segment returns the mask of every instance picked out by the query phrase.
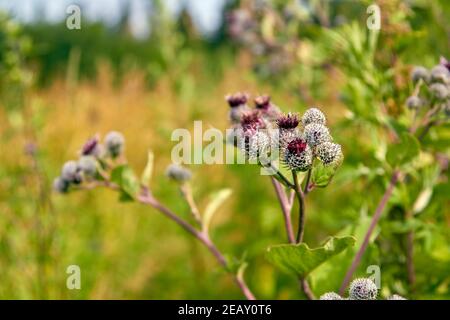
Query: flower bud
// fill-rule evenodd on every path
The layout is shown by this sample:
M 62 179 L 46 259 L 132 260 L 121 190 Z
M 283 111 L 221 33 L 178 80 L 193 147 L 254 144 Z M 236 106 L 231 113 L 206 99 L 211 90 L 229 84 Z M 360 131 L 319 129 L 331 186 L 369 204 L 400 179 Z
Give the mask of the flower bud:
M 317 157 L 322 161 L 324 165 L 337 164 L 340 162 L 343 157 L 341 147 L 340 145 L 335 143 L 329 142 L 325 142 L 317 146 L 316 151 Z
M 61 173 L 61 178 L 67 182 L 68 183 L 72 183 L 77 184 L 81 183 L 82 179 L 79 170 L 78 166 L 76 161 L 70 160 L 72 161 L 68 161 L 63 165 Z
M 262 116 L 268 120 L 271 121 L 276 120 L 279 116 L 281 112 L 278 107 L 274 105 L 271 101 L 271 100 L 270 96 L 266 95 L 260 95 L 262 96 L 257 96 L 254 100 L 255 104 L 255 108 L 260 111 Z
M 407 299 L 399 295 L 395 294 L 389 297 L 388 298 L 387 300 L 407 300 Z
M 124 139 L 123 135 L 119 132 L 115 131 L 111 131 L 106 135 L 105 140 L 105 144 L 108 154 L 112 156 L 111 157 L 115 158 L 120 155 L 123 151 L 124 145 Z
M 177 182 L 184 182 L 190 180 L 192 176 L 192 174 L 190 170 L 181 166 L 181 165 L 176 164 L 172 164 L 167 167 L 166 172 L 166 176 L 171 179 Z
M 315 123 L 311 123 L 307 125 L 306 124 L 304 131 L 305 138 L 308 144 L 312 147 L 314 147 L 325 142 L 331 141 L 332 140 L 331 136 L 327 127 L 322 124 Z
M 319 299 L 322 300 L 344 300 L 340 295 L 334 292 L 328 292 L 322 295 L 321 295 Z
M 59 193 L 67 193 L 69 188 L 69 182 L 64 179 L 60 177 L 58 177 L 54 179 L 53 184 L 53 190 Z
M 431 69 L 431 82 L 433 83 L 437 82 L 444 83 L 448 83 L 450 75 L 449 71 L 445 66 L 441 65 L 437 65 Z
M 237 144 L 240 149 L 244 154 L 247 160 L 254 160 L 268 156 L 271 149 L 271 140 L 268 134 L 263 130 L 259 130 L 255 132 L 242 132 L 238 138 Z
M 313 158 L 312 151 L 311 149 L 305 140 L 299 137 L 297 137 L 290 141 L 287 145 L 286 149 L 282 151 L 284 162 L 289 169 L 295 171 L 307 171 L 311 167 Z
M 430 86 L 430 90 L 434 97 L 439 100 L 444 100 L 448 97 L 449 93 L 447 86 L 441 83 L 434 83 Z
M 238 93 L 227 95 L 225 98 L 227 101 L 230 107 L 233 108 L 241 106 L 246 104 L 248 100 L 249 96 L 247 93 L 238 92 Z
M 367 278 L 359 278 L 352 281 L 350 285 L 349 292 L 349 298 L 353 300 L 376 300 L 378 292 L 378 288 L 372 280 Z
M 406 100 L 406 104 L 409 109 L 414 110 L 419 110 L 423 103 L 422 99 L 417 96 L 411 96 Z
M 421 66 L 415 66 L 413 70 L 411 76 L 413 82 L 416 83 L 420 80 L 424 81 L 426 84 L 429 80 L 429 76 L 430 77 L 428 70 L 425 67 Z
M 86 142 L 83 146 L 81 151 L 81 155 L 85 156 L 89 155 L 96 156 L 96 157 L 100 156 L 101 151 L 100 150 L 100 146 L 98 137 L 94 137 L 90 139 L 86 141 Z
M 325 125 L 326 124 L 326 120 L 325 116 L 322 111 L 316 108 L 309 108 L 303 115 L 301 120 L 302 122 L 303 127 L 305 127 L 309 124 L 314 123 Z
M 78 163 L 78 167 L 85 176 L 91 177 L 95 176 L 95 175 L 97 171 L 97 163 L 94 157 L 92 156 L 83 156 L 79 159 Z

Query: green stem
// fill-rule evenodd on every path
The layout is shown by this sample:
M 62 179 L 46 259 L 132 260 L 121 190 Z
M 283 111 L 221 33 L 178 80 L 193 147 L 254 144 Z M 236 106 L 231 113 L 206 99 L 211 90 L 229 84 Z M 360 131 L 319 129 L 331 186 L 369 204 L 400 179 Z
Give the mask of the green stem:
M 296 239 L 296 243 L 300 243 L 303 241 L 303 237 L 305 224 L 305 211 L 304 194 L 298 182 L 297 172 L 293 171 L 292 172 L 294 183 L 294 190 L 296 194 L 297 198 L 299 202 L 299 222 L 298 226 Z

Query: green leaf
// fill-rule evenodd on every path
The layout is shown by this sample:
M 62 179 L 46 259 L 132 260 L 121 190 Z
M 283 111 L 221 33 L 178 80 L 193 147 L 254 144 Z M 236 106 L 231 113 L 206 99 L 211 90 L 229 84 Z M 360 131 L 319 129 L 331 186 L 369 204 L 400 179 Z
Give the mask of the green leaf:
M 386 160 L 391 166 L 396 167 L 407 163 L 414 159 L 419 153 L 420 149 L 420 145 L 417 139 L 412 135 L 408 133 L 403 133 L 400 135 L 400 139 L 399 143 L 389 145 L 386 156 Z
M 211 195 L 211 199 L 207 206 L 206 207 L 203 216 L 203 227 L 205 232 L 208 233 L 209 226 L 212 219 L 212 218 L 217 210 L 227 198 L 231 195 L 232 191 L 231 189 L 222 189 L 218 191 Z
M 270 262 L 283 271 L 290 273 L 293 273 L 300 277 L 304 277 L 317 267 L 332 257 L 343 251 L 349 247 L 353 246 L 356 241 L 354 237 L 348 236 L 344 237 L 331 237 L 325 242 L 323 246 L 313 249 L 309 248 L 307 244 L 303 243 L 299 244 L 285 244 L 272 246 L 267 249 L 266 257 Z
M 314 166 L 312 170 L 311 180 L 315 187 L 319 187 L 323 188 L 327 186 L 331 181 L 337 169 L 337 168 L 331 165 L 327 166 L 323 165 L 323 163 L 321 162 L 317 162 Z
M 141 179 L 141 185 L 146 186 L 148 187 L 152 176 L 153 170 L 154 159 L 154 155 L 152 151 L 150 149 L 148 152 L 148 158 L 146 166 L 142 174 Z
M 132 169 L 127 165 L 120 165 L 112 170 L 111 177 L 111 182 L 112 182 L 118 185 L 122 193 L 120 197 L 121 201 L 133 199 L 139 191 L 140 188 L 138 180 L 135 175 Z M 125 196 L 127 194 L 128 198 Z

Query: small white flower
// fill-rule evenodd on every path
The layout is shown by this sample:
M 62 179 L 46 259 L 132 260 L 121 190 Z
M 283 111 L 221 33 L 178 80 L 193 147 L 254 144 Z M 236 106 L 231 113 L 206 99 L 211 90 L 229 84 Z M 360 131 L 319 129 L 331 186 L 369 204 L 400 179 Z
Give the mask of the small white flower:
M 334 292 L 328 292 L 322 295 L 321 295 L 319 299 L 322 300 L 344 300 L 340 295 Z
M 305 127 L 304 131 L 304 135 L 307 142 L 311 147 L 314 147 L 325 142 L 328 142 L 332 140 L 331 136 L 327 127 L 322 124 L 314 123 L 310 123 Z
M 305 127 L 309 124 L 314 123 L 325 125 L 326 124 L 326 120 L 325 116 L 322 111 L 316 108 L 309 108 L 303 115 L 301 120 L 303 127 Z
M 324 142 L 316 147 L 316 153 L 318 158 L 322 161 L 324 165 L 327 165 L 337 163 L 341 160 L 343 156 L 342 153 L 341 146 L 338 144 L 331 142 Z
M 349 292 L 349 298 L 353 300 L 376 300 L 378 292 L 378 288 L 372 280 L 367 278 L 359 278 L 352 281 L 350 285 Z

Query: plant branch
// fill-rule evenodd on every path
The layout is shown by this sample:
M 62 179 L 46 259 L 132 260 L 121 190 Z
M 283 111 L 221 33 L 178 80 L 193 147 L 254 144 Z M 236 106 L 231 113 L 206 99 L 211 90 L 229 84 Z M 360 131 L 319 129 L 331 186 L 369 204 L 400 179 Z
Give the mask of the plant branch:
M 271 180 L 275 190 L 278 199 L 283 213 L 284 223 L 285 221 L 285 227 L 289 243 L 295 243 L 295 239 L 292 225 L 291 220 L 292 201 L 291 201 L 287 197 L 285 192 L 283 189 L 281 184 L 273 177 L 271 177 Z
M 370 240 L 370 238 L 380 218 L 382 213 L 388 202 L 388 201 L 392 194 L 393 190 L 399 179 L 400 171 L 395 170 L 392 175 L 390 182 L 382 198 L 379 203 L 373 216 L 369 227 L 366 233 L 362 244 L 354 258 L 351 265 L 346 274 L 339 291 L 341 295 L 344 294 L 346 288 L 350 282 L 353 275 L 361 261 L 362 257 L 366 250 Z
M 301 243 L 303 240 L 304 229 L 305 223 L 305 211 L 304 194 L 298 182 L 298 178 L 296 172 L 292 171 L 293 178 L 294 182 L 294 190 L 296 194 L 299 204 L 299 222 L 298 226 L 296 239 L 296 243 Z
M 310 181 L 312 173 L 312 169 L 309 169 L 307 173 L 306 179 L 304 187 L 304 191 L 303 191 L 305 195 L 309 193 L 310 190 L 313 190 L 309 188 Z

